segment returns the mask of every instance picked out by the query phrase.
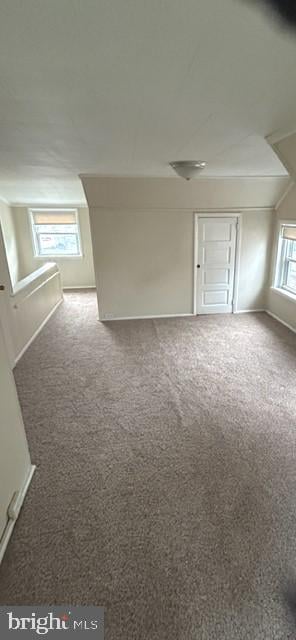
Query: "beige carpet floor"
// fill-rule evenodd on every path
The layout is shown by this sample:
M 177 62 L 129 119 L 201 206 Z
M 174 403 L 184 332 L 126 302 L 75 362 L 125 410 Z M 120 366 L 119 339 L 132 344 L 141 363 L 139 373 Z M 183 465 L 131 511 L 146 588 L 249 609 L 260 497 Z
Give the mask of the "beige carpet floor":
M 67 293 L 65 301 L 17 365 L 15 374 L 32 456 L 38 468 L 0 571 L 0 602 L 15 604 L 94 604 L 106 606 L 106 640 L 281 640 L 296 637 L 296 625 L 283 597 L 289 571 L 296 566 L 296 335 L 264 314 L 98 323 L 95 293 Z

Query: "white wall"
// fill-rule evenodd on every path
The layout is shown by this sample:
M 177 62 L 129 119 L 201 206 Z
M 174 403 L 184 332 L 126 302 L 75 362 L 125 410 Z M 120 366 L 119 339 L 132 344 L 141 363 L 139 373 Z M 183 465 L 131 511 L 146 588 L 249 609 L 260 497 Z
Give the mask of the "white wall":
M 6 253 L 12 287 L 13 287 L 20 277 L 19 264 L 19 258 L 13 216 L 10 206 L 0 200 L 0 220 Z
M 243 200 L 249 208 L 256 200 L 262 206 L 268 206 L 279 193 L 267 188 L 266 182 L 250 181 L 207 180 L 202 186 L 199 180 L 188 183 L 179 179 L 103 179 L 87 178 L 84 185 L 89 204 L 100 319 L 153 315 L 188 314 L 193 312 L 193 230 L 194 210 L 202 211 L 208 209 L 208 205 L 225 210 L 225 216 L 235 209 L 241 210 Z M 271 247 L 273 219 L 273 209 L 263 210 L 250 209 L 242 212 L 242 233 L 238 304 L 238 310 L 265 309 Z
M 296 301 L 283 296 L 275 290 L 269 287 L 268 294 L 268 307 L 269 311 L 296 330 Z M 294 186 L 283 200 L 276 213 L 276 222 L 282 220 L 287 220 L 296 221 L 296 186 Z M 278 226 L 275 222 L 274 229 L 274 235 L 273 258 L 271 269 L 270 285 L 273 285 L 272 280 L 274 269 L 278 239 Z
M 20 507 L 32 470 L 29 452 L 15 384 L 6 352 L 1 322 L 0 323 L 0 377 L 1 381 L 0 392 L 0 563 L 13 527 L 13 521 L 7 519 L 7 509 L 13 497 L 17 498 L 15 507 Z
M 93 264 L 92 246 L 90 232 L 88 208 L 78 208 L 81 235 L 82 253 L 82 257 L 72 257 L 61 259 L 52 258 L 58 265 L 61 275 L 63 287 L 84 287 L 95 286 L 95 280 Z M 19 277 L 23 278 L 46 262 L 48 258 L 43 260 L 34 256 L 31 231 L 28 213 L 28 207 L 14 207 L 12 210 L 14 223 L 16 232 L 16 238 L 19 254 Z M 49 204 L 46 208 L 51 208 Z
M 15 516 L 17 516 L 26 492 L 33 470 L 31 463 L 20 409 L 15 384 L 11 370 L 14 364 L 17 346 L 14 339 L 12 312 L 11 282 L 2 231 L 0 223 L 0 281 L 5 288 L 0 293 L 0 437 L 0 563 L 1 561 L 14 525 L 15 520 L 8 519 L 7 514 L 8 507 L 13 497 L 15 498 Z M 5 208 L 1 207 L 4 216 L 1 220 L 5 222 L 5 217 L 8 212 Z
M 192 313 L 193 263 L 193 214 L 185 211 L 155 211 L 93 210 L 91 215 L 99 305 L 101 320 L 109 314 L 115 317 Z
M 188 314 L 193 313 L 193 212 L 181 211 L 143 211 L 107 210 L 93 209 L 91 213 L 92 228 L 100 315 L 100 319 L 149 315 Z M 241 227 L 242 235 L 239 277 L 238 310 L 264 309 L 266 304 L 266 289 L 268 281 L 273 219 L 273 211 L 245 211 L 241 217 Z
M 270 264 L 272 248 L 274 214 L 274 210 L 260 210 L 258 211 L 246 211 L 242 213 L 242 232 L 241 255 L 239 270 L 238 310 L 266 309 L 269 278 Z

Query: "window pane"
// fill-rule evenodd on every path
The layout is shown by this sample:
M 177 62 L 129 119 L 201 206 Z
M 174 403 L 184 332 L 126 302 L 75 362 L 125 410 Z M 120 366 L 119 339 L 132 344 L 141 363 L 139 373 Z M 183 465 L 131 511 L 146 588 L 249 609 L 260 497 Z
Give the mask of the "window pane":
M 35 225 L 35 229 L 38 234 L 45 233 L 51 234 L 54 233 L 77 233 L 78 229 L 77 228 L 77 224 L 67 224 L 63 225 L 47 224 L 38 224 L 40 225 Z
M 296 263 L 292 262 L 289 262 L 288 267 L 287 277 L 286 286 L 290 289 L 296 293 Z
M 296 241 L 292 241 L 292 246 L 291 257 L 294 259 L 296 259 Z
M 79 253 L 78 239 L 77 234 L 38 233 L 37 235 L 40 255 L 78 255 Z

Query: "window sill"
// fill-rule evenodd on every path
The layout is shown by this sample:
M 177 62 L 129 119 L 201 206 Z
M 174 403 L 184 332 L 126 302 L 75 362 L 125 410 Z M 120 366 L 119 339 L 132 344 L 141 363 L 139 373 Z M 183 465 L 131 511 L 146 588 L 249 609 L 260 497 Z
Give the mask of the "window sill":
M 61 260 L 76 259 L 81 259 L 85 256 L 82 254 L 78 254 L 80 255 L 45 255 L 47 256 L 36 255 L 33 257 L 37 260 L 44 260 L 42 261 L 49 259 L 55 261 Z
M 296 295 L 287 291 L 284 289 L 276 287 L 271 287 L 271 290 L 281 296 L 285 298 L 290 300 L 292 302 L 296 303 Z

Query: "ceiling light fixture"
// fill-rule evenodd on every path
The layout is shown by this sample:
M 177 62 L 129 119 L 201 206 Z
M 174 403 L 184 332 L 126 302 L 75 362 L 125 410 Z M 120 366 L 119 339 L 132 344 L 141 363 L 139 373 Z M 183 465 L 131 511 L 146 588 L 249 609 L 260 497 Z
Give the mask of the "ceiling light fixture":
M 206 161 L 183 160 L 185 161 L 174 161 L 169 163 L 170 165 L 180 177 L 187 179 L 185 180 L 189 180 L 192 178 L 196 177 L 199 172 L 203 170 L 206 166 Z

